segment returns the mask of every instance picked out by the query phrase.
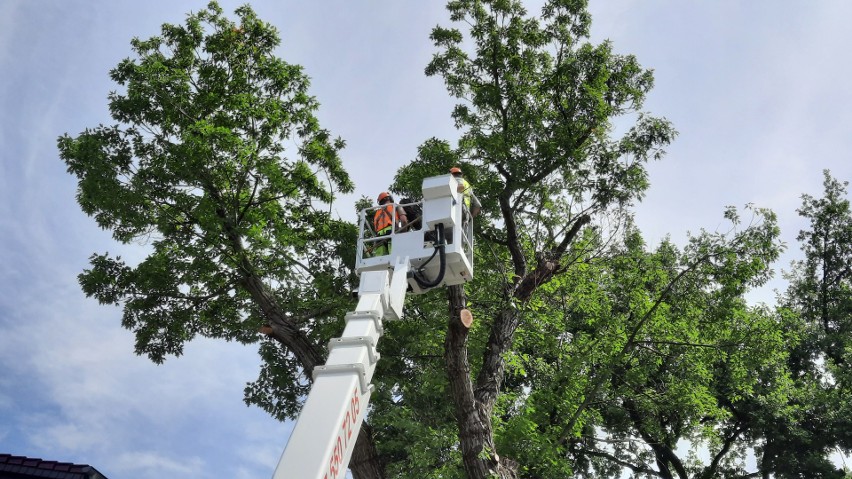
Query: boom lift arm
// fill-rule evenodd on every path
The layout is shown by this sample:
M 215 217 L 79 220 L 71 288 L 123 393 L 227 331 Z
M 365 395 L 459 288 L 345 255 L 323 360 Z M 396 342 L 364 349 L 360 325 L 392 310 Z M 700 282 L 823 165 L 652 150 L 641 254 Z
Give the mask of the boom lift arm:
M 382 319 L 400 319 L 407 286 L 408 258 L 398 260 L 391 275 L 389 271 L 369 271 L 361 275 L 358 306 L 346 316 L 346 324 L 342 337 L 334 339 L 329 343 L 330 354 L 325 366 L 317 366 L 313 372 L 314 382 L 299 419 L 272 479 L 298 478 L 337 479 L 345 474 L 367 407 L 372 390 L 371 380 L 379 357 L 376 345 L 383 330 Z
M 345 475 L 356 440 L 366 413 L 373 387 L 370 383 L 380 355 L 375 348 L 383 331 L 383 320 L 397 320 L 402 318 L 403 306 L 407 292 L 421 293 L 438 286 L 460 284 L 472 279 L 472 244 L 471 223 L 457 192 L 455 180 L 449 175 L 425 178 L 423 185 L 423 207 L 422 228 L 392 233 L 380 239 L 368 237 L 368 211 L 361 211 L 356 271 L 360 273 L 359 300 L 355 310 L 346 315 L 346 324 L 342 336 L 331 340 L 328 346 L 329 356 L 325 365 L 314 367 L 313 376 L 314 382 L 286 447 L 274 472 L 273 479 L 342 479 Z M 365 243 L 389 240 L 394 254 L 373 257 L 365 257 Z

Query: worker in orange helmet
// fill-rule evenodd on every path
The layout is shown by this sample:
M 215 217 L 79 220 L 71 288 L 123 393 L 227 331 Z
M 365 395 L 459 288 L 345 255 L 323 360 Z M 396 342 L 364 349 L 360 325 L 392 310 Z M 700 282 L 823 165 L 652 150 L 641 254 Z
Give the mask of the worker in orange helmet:
M 395 224 L 399 227 L 405 226 L 408 222 L 406 214 L 401 205 L 395 205 L 392 196 L 387 192 L 381 192 L 377 199 L 379 206 L 374 215 L 373 222 L 375 233 L 379 236 L 389 235 L 393 231 Z M 390 239 L 379 241 L 373 251 L 374 256 L 388 255 L 391 251 Z M 394 211 L 396 211 L 396 222 L 394 219 Z
M 478 199 L 474 193 L 471 184 L 464 178 L 461 169 L 457 166 L 450 168 L 450 172 L 457 182 L 457 191 L 463 194 L 463 199 L 465 206 L 473 217 L 478 216 L 481 210 L 481 205 Z

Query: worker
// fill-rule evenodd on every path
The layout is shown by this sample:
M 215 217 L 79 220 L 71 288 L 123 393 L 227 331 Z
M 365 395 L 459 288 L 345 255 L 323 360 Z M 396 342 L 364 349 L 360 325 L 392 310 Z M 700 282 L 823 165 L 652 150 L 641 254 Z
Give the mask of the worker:
M 374 215 L 373 224 L 377 236 L 384 236 L 388 235 L 393 231 L 395 226 L 402 227 L 408 223 L 406 214 L 403 208 L 399 205 L 395 205 L 391 196 L 388 192 L 381 192 L 377 199 L 379 207 Z M 389 254 L 391 250 L 390 239 L 376 241 L 373 250 L 373 256 L 379 256 Z M 394 225 L 394 210 L 396 210 L 396 221 L 397 225 Z
M 457 181 L 457 191 L 463 194 L 463 200 L 466 207 L 472 217 L 478 216 L 481 210 L 481 205 L 477 197 L 473 192 L 473 189 L 469 182 L 464 178 L 461 169 L 457 166 L 450 168 L 450 172 Z

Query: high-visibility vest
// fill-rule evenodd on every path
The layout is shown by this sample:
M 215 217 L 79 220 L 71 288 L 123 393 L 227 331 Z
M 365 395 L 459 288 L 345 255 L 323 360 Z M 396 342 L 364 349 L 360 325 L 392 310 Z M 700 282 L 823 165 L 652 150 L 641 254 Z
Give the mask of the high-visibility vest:
M 385 229 L 389 228 L 393 225 L 394 203 L 389 203 L 375 212 L 373 221 L 375 230 L 377 234 L 383 234 Z
M 465 205 L 469 210 L 471 201 L 471 185 L 466 179 L 462 178 L 457 178 L 457 182 L 463 186 L 463 200 Z

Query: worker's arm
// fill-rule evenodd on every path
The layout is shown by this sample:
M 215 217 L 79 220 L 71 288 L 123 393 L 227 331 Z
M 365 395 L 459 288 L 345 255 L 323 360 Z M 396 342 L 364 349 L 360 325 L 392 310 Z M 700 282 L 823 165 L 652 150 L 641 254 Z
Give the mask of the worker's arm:
M 479 215 L 481 210 L 481 204 L 476 195 L 475 195 L 471 189 L 470 194 L 471 201 L 470 204 L 470 212 L 472 217 L 475 217 Z
M 397 206 L 397 217 L 401 224 L 401 226 L 404 226 L 408 224 L 407 216 L 404 209 L 400 206 Z

